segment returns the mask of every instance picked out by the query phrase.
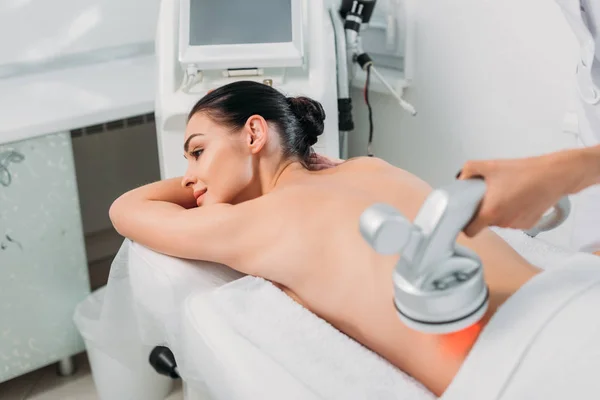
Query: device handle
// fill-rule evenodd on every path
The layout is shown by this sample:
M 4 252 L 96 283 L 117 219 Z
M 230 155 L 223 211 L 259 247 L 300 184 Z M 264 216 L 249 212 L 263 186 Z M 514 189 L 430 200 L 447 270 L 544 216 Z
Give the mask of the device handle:
M 414 255 L 407 255 L 411 258 L 414 275 L 422 275 L 426 269 L 435 264 L 440 258 L 449 257 L 454 253 L 457 237 L 478 212 L 479 206 L 485 194 L 487 187 L 483 179 L 468 179 L 455 181 L 450 184 L 432 191 L 421 207 L 414 221 L 414 225 L 418 227 L 423 236 L 423 242 Z
M 434 190 L 427 198 L 412 223 L 391 205 L 379 203 L 373 205 L 363 212 L 360 218 L 360 230 L 362 235 L 377 252 L 384 254 L 393 254 L 398 252 L 414 239 L 425 240 L 422 244 L 410 250 L 402 256 L 409 259 L 411 264 L 419 269 L 425 268 L 439 257 L 444 257 L 454 251 L 457 237 L 476 215 L 487 188 L 484 180 L 479 177 L 465 180 L 458 180 L 442 188 Z M 544 215 L 534 228 L 524 232 L 533 237 L 542 232 L 556 228 L 566 220 L 571 210 L 571 204 L 568 197 L 563 197 L 554 207 L 551 213 Z
M 534 227 L 528 230 L 524 231 L 524 233 L 532 237 L 536 236 L 540 233 L 554 229 L 562 224 L 569 216 L 571 209 L 571 203 L 568 197 L 566 196 L 559 200 L 559 202 L 555 204 L 551 212 L 544 215 L 542 217 Z
M 569 216 L 571 209 L 571 203 L 568 196 L 564 196 L 554 205 L 551 212 L 542 216 L 542 217 L 532 229 L 522 231 L 529 236 L 534 237 L 540 233 L 554 229 L 561 225 Z M 479 179 L 484 180 L 483 176 L 475 176 L 470 179 Z M 456 176 L 457 178 L 461 176 L 462 170 L 460 170 Z
M 427 198 L 417 214 L 413 223 L 392 206 L 384 203 L 377 203 L 372 205 L 361 214 L 359 224 L 361 236 L 379 253 L 390 255 L 405 250 L 403 257 L 411 263 L 419 264 L 423 263 L 427 264 L 431 261 L 454 251 L 457 236 L 474 216 L 485 193 L 486 187 L 485 182 L 480 179 L 456 181 L 446 187 L 434 190 Z M 403 249 L 410 243 L 414 243 L 408 249 Z
M 360 216 L 359 227 L 362 236 L 379 254 L 391 255 L 400 252 L 409 241 L 414 231 L 414 228 L 409 220 L 391 205 L 383 203 L 376 203 L 365 210 Z

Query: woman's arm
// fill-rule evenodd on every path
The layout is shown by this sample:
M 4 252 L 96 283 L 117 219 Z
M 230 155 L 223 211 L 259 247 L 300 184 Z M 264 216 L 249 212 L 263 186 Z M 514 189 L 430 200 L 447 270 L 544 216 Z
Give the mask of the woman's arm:
M 586 148 L 579 150 L 584 153 L 585 161 L 585 167 L 584 167 L 587 172 L 586 176 L 584 180 L 584 186 L 577 191 L 577 192 L 595 184 L 600 184 L 600 145 Z
M 128 192 L 114 201 L 109 212 L 112 223 L 119 234 L 158 252 L 177 257 L 215 262 L 233 266 L 243 252 L 242 242 L 244 238 L 239 228 L 246 223 L 254 223 L 246 220 L 252 217 L 253 213 L 244 212 L 240 207 L 224 204 L 196 207 L 194 198 L 189 189 L 185 190 L 180 184 L 181 180 L 171 179 L 146 185 Z
M 466 163 L 460 174 L 461 180 L 480 175 L 486 180 L 487 191 L 477 216 L 464 231 L 469 236 L 473 236 L 486 226 L 495 226 L 522 229 L 528 229 L 534 226 L 546 211 L 558 202 L 562 196 L 577 193 L 590 186 L 600 183 L 600 146 L 586 148 L 565 150 L 541 156 L 520 159 L 476 161 Z
M 161 201 L 174 204 L 187 209 L 193 208 L 197 207 L 195 198 L 194 198 L 192 188 L 182 187 L 182 177 L 163 180 L 145 185 L 127 192 L 119 198 L 119 202 L 123 199 L 130 201 L 140 201 L 144 200 Z

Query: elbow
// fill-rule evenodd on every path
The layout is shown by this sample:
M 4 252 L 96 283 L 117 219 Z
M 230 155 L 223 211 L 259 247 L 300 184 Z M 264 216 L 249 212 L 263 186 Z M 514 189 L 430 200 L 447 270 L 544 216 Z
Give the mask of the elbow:
M 112 204 L 109 209 L 109 217 L 114 228 L 120 235 L 125 236 L 123 231 L 124 221 L 124 217 L 128 214 L 123 210 L 127 207 L 122 196 L 115 200 Z

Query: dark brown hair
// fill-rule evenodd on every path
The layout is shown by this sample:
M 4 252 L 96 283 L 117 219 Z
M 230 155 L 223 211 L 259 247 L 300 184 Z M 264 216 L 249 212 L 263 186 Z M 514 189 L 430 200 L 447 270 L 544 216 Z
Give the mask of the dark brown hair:
M 311 153 L 312 146 L 317 142 L 317 137 L 323 133 L 326 115 L 322 106 L 319 102 L 306 97 L 287 97 L 275 89 L 267 85 L 252 81 L 239 81 L 221 87 L 207 94 L 195 104 L 188 116 L 188 120 L 197 113 L 202 112 L 219 124 L 223 124 L 235 130 L 240 130 L 252 115 L 261 115 L 266 121 L 275 125 L 280 135 L 284 157 L 296 158 L 306 166 Z

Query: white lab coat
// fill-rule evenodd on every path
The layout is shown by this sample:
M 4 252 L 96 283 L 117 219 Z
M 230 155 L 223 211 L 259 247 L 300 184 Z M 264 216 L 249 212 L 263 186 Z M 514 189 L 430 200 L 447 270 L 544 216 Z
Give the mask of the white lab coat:
M 580 58 L 577 63 L 575 80 L 579 101 L 578 115 L 581 145 L 592 146 L 600 144 L 600 0 L 556 0 L 580 43 Z M 600 184 L 586 190 L 577 196 L 575 205 L 574 228 L 572 239 L 572 245 L 577 249 L 590 252 L 600 250 Z

